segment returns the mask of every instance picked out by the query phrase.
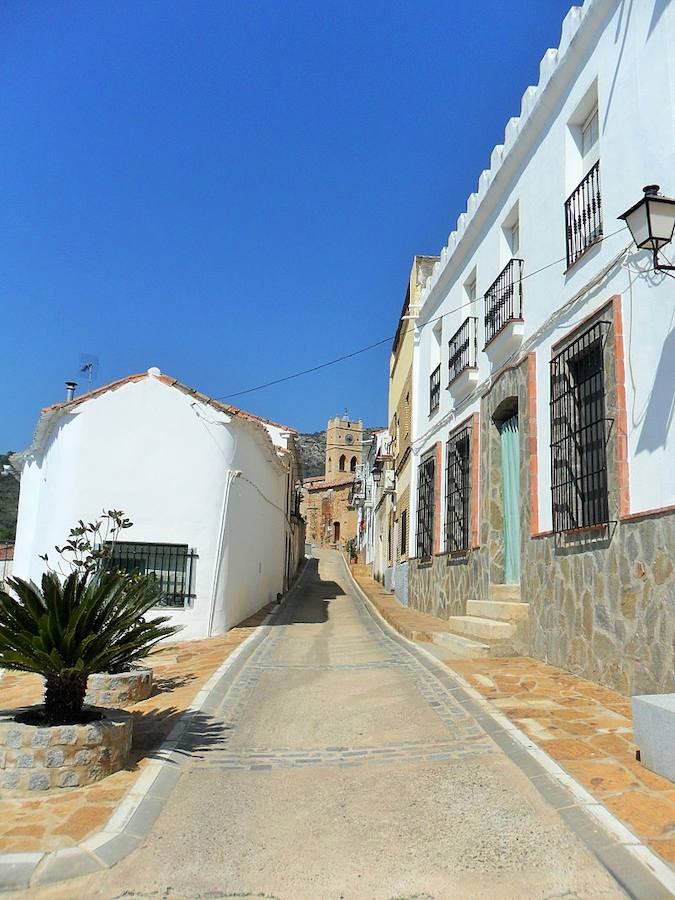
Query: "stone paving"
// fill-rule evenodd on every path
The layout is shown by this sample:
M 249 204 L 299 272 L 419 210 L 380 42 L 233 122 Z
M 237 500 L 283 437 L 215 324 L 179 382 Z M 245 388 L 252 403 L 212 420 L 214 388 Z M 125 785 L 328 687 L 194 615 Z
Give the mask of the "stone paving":
M 657 881 L 617 838 L 594 820 L 577 797 L 559 785 L 459 683 L 455 675 L 389 629 L 360 597 L 337 553 L 325 551 L 309 563 L 308 577 L 223 675 L 198 721 L 190 720 L 178 745 L 171 792 L 147 796 L 142 817 L 110 858 L 94 850 L 105 866 L 66 884 L 43 887 L 45 870 L 38 871 L 25 896 L 40 900 L 139 897 L 189 898 L 262 896 L 283 900 L 388 900 L 417 897 L 438 900 L 448 897 L 545 898 L 554 897 L 612 898 L 626 896 L 663 897 Z
M 625 696 L 529 657 L 455 661 L 447 664 L 523 730 L 543 749 L 666 861 L 675 864 L 675 784 L 645 768 L 636 759 L 636 746 L 633 739 L 630 701 Z
M 19 853 L 58 850 L 73 847 L 91 833 L 102 829 L 128 790 L 132 787 L 147 761 L 165 738 L 201 687 L 229 654 L 252 633 L 272 607 L 265 607 L 249 620 L 220 637 L 168 646 L 149 660 L 156 676 L 152 697 L 129 708 L 135 718 L 130 766 L 100 782 L 82 788 L 62 789 L 45 794 L 27 793 L 3 794 L 1 799 L 0 832 L 0 853 Z M 42 678 L 32 674 L 5 672 L 0 683 L 0 703 L 3 710 L 40 703 L 43 692 Z

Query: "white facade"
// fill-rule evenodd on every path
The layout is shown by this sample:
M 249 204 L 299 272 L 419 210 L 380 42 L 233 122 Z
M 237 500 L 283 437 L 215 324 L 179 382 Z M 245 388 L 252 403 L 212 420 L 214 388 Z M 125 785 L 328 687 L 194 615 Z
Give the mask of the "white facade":
M 391 484 L 387 485 L 387 473 L 383 471 L 382 456 L 389 448 L 390 436 L 387 430 L 383 430 L 373 435 L 362 465 L 357 473 L 357 486 L 354 492 L 354 504 L 358 509 L 358 535 L 357 548 L 363 555 L 364 564 L 370 567 L 374 577 L 381 579 L 386 568 L 387 548 L 387 532 L 382 514 L 383 502 L 386 491 L 391 490 Z
M 94 521 L 104 508 L 122 509 L 134 525 L 120 535 L 124 541 L 187 546 L 196 553 L 190 599 L 185 608 L 171 610 L 172 621 L 183 626 L 179 639 L 192 639 L 225 632 L 284 591 L 300 560 L 298 521 L 293 514 L 298 469 L 292 431 L 217 403 L 153 369 L 42 412 L 33 445 L 18 457 L 22 472 L 14 567 L 14 575 L 38 580 L 45 567 L 38 555 L 48 552 L 53 559 L 55 545 L 62 543 L 77 520 Z
M 587 0 L 582 7 L 573 7 L 565 18 L 559 49 L 547 51 L 541 62 L 539 84 L 524 91 L 520 115 L 508 121 L 503 143 L 492 150 L 489 169 L 480 174 L 477 192 L 471 195 L 422 294 L 414 358 L 413 505 L 419 460 L 437 442 L 445 443 L 454 426 L 479 410 L 480 399 L 503 368 L 536 353 L 536 391 L 539 530 L 552 529 L 550 442 L 550 363 L 554 344 L 615 295 L 620 297 L 623 326 L 628 446 L 629 514 L 675 504 L 675 426 L 673 422 L 673 385 L 675 381 L 675 281 L 652 271 L 650 255 L 635 251 L 629 232 L 617 217 L 641 197 L 643 184 L 658 183 L 665 194 L 675 195 L 675 3 L 649 0 L 628 4 L 614 0 Z M 604 238 L 568 269 L 566 257 L 565 201 L 599 158 Z M 512 257 L 523 259 L 523 321 L 506 328 L 485 353 L 484 294 Z M 448 342 L 469 315 L 478 319 L 476 370 L 448 387 Z M 430 416 L 430 374 L 441 364 L 440 405 Z M 411 540 L 415 539 L 415 512 L 410 516 Z M 665 255 L 675 255 L 672 244 Z

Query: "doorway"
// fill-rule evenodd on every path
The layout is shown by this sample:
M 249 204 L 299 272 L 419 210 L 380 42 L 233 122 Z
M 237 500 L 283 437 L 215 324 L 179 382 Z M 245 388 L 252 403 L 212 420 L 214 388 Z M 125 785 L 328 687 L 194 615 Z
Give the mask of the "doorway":
M 334 543 L 339 542 L 340 538 L 340 521 L 335 521 L 333 525 L 333 539 Z
M 503 520 L 504 560 L 504 584 L 515 584 L 520 582 L 520 557 L 521 553 L 520 538 L 520 467 L 518 415 L 516 414 L 503 421 L 499 427 L 500 432 Z

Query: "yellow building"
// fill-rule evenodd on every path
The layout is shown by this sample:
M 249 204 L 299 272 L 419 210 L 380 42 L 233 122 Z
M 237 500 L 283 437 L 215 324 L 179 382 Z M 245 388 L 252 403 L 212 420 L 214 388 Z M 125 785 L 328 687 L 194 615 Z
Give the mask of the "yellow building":
M 413 398 L 412 381 L 414 320 L 417 316 L 421 292 L 438 256 L 414 256 L 408 286 L 390 356 L 388 403 L 388 428 L 391 439 L 390 450 L 383 460 L 385 470 L 394 471 L 389 477 L 393 490 L 385 492 L 384 502 L 378 511 L 384 540 L 386 541 L 386 567 L 384 573 L 385 588 L 394 591 L 400 602 L 408 604 L 408 560 L 410 549 L 410 535 L 411 431 Z

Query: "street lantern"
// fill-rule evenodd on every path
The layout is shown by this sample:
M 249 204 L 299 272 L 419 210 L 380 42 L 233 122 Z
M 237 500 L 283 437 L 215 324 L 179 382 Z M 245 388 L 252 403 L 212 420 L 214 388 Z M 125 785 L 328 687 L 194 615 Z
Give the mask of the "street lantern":
M 371 471 L 372 477 L 375 484 L 380 483 L 382 471 L 380 467 L 374 467 Z
M 648 185 L 643 188 L 644 192 L 644 197 L 618 218 L 626 222 L 636 245 L 640 249 L 651 250 L 653 254 L 654 268 L 658 270 L 675 270 L 675 266 L 661 264 L 658 259 L 658 250 L 672 241 L 675 225 L 675 199 L 670 198 L 659 195 L 659 185 Z

